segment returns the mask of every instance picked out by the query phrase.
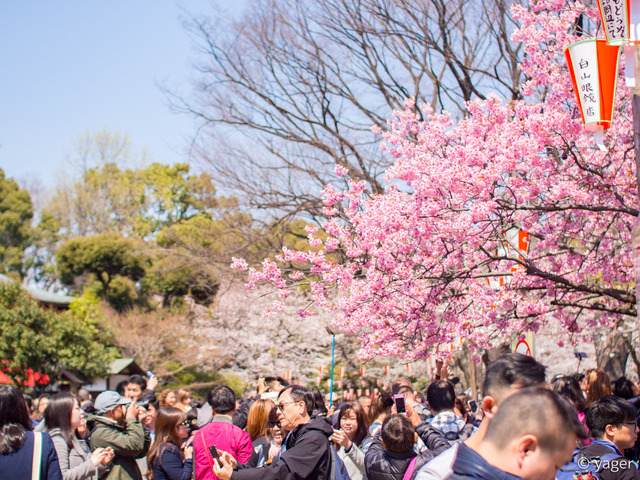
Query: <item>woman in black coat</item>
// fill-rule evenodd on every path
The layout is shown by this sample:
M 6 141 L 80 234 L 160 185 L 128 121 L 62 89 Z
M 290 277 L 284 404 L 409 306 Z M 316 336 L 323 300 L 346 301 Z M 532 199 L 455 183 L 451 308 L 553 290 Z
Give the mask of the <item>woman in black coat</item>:
M 155 439 L 147 457 L 149 467 L 152 473 L 152 480 L 190 480 L 193 470 L 193 448 L 189 446 L 184 447 L 184 456 L 181 450 L 181 442 L 189 436 L 187 415 L 182 410 L 172 407 L 162 407 L 158 411 L 155 427 Z

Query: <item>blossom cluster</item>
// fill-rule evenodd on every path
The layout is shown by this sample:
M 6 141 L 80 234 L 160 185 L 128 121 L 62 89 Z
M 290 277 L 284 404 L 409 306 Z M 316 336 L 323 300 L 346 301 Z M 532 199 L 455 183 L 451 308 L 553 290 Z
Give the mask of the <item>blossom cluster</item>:
M 525 46 L 521 68 L 527 79 L 522 86 L 520 100 L 507 102 L 494 95 L 467 103 L 468 116 L 459 121 L 408 100 L 404 110 L 394 112 L 381 146 L 393 156 L 395 162 L 385 175 L 386 193 L 371 196 L 362 182 L 352 180 L 343 192 L 328 184 L 324 190 L 325 214 L 330 217 L 321 227 L 328 238 L 321 240 L 315 227 L 307 229 L 310 244 L 320 250 L 299 251 L 283 250 L 275 262 L 266 259 L 261 269 L 249 269 L 250 282 L 265 281 L 285 292 L 305 282 L 316 305 L 339 314 L 335 323 L 340 329 L 358 334 L 362 343 L 361 358 L 392 354 L 415 359 L 445 350 L 457 339 L 464 338 L 473 349 L 482 349 L 514 332 L 537 331 L 553 320 L 572 336 L 597 323 L 614 327 L 635 314 L 634 274 L 630 238 L 638 213 L 629 93 L 619 82 L 614 123 L 605 136 L 608 152 L 600 151 L 582 126 L 569 75 L 561 54 L 577 38 L 572 30 L 579 13 L 597 22 L 597 10 L 566 1 L 540 0 L 533 7 L 513 6 L 513 16 L 521 25 L 512 38 Z M 525 250 L 509 239 L 508 231 L 526 231 L 529 241 Z M 341 176 L 347 173 L 342 167 L 335 168 Z

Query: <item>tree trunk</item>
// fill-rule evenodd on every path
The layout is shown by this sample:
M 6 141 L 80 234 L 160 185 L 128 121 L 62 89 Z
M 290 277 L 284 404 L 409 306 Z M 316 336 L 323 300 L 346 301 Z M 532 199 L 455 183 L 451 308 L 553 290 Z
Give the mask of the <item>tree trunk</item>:
M 624 336 L 628 336 L 631 334 L 614 331 L 612 332 L 604 332 L 594 335 L 594 342 L 596 353 L 596 361 L 598 368 L 601 368 L 609 375 L 612 382 L 625 374 L 627 361 L 630 351 L 628 345 L 629 339 L 625 340 Z

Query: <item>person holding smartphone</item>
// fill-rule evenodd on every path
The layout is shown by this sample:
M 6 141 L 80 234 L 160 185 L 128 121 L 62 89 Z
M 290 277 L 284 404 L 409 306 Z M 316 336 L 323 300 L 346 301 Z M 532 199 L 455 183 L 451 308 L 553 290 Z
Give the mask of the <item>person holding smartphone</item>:
M 193 449 L 188 441 L 182 453 L 181 444 L 189 435 L 186 413 L 177 408 L 171 407 L 163 407 L 158 410 L 156 422 L 156 431 L 155 440 L 149 452 L 147 458 L 151 473 L 151 480 L 189 480 L 193 472 Z
M 350 402 L 341 406 L 338 417 L 338 427 L 329 438 L 336 445 L 337 453 L 343 461 L 351 480 L 363 480 L 366 474 L 365 467 L 365 456 L 362 450 L 362 446 L 363 442 L 368 435 L 368 428 L 364 411 L 360 404 L 355 402 Z

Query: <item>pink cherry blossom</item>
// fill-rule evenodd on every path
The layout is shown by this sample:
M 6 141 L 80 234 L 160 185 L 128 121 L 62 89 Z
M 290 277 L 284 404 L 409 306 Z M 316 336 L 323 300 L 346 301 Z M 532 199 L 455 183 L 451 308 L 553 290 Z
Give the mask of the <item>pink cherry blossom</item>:
M 314 306 L 336 314 L 335 327 L 358 335 L 361 342 L 360 358 L 394 354 L 410 359 L 444 354 L 461 338 L 476 352 L 524 331 L 539 331 L 552 321 L 567 333 L 558 341 L 571 343 L 599 324 L 614 328 L 635 317 L 635 280 L 630 241 L 638 213 L 629 91 L 619 79 L 613 126 L 604 134 L 608 152 L 600 151 L 582 125 L 562 51 L 577 38 L 574 34 L 575 18 L 582 12 L 597 26 L 598 9 L 558 0 L 541 0 L 527 7 L 515 4 L 512 15 L 521 25 L 511 38 L 522 45 L 524 53 L 520 66 L 527 79 L 520 89 L 524 99 L 506 102 L 495 94 L 467 103 L 468 116 L 456 122 L 447 112 L 437 113 L 420 104 L 421 116 L 413 110 L 413 100 L 406 100 L 405 109 L 393 112 L 387 131 L 373 130 L 382 137 L 381 147 L 395 160 L 384 176 L 388 185 L 384 194 L 370 195 L 361 181 L 351 180 L 344 191 L 328 184 L 323 191 L 326 216 L 332 217 L 324 223 L 325 242 L 315 237 L 315 228 L 308 229 L 310 243 L 320 250 L 301 252 L 284 249 L 278 263 L 266 259 L 260 271 L 249 269 L 250 281 L 265 281 L 285 292 L 307 283 Z M 298 311 L 304 317 L 314 314 L 311 306 Z

